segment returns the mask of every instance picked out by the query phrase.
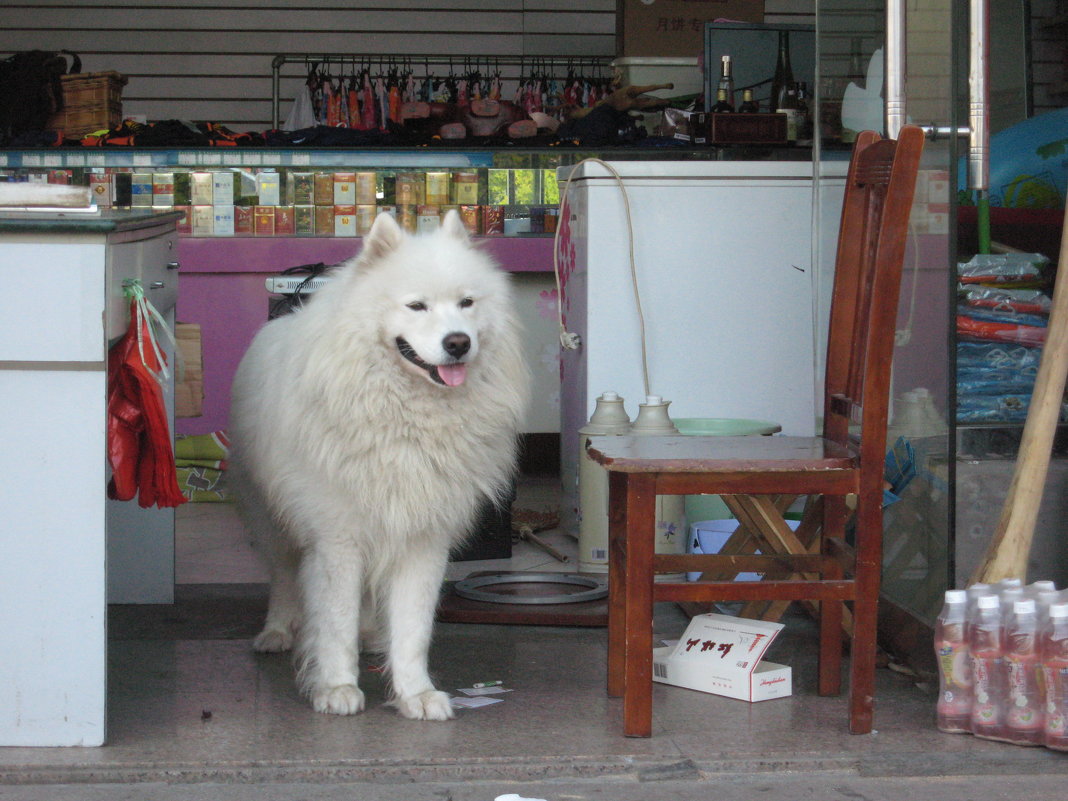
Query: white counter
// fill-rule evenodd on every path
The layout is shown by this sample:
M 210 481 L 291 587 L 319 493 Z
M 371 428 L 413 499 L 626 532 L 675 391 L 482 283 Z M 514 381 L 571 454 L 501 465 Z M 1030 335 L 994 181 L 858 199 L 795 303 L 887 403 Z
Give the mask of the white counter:
M 101 745 L 106 735 L 106 671 L 109 529 L 119 541 L 137 542 L 141 555 L 130 559 L 134 574 L 112 590 L 112 596 L 144 591 L 148 583 L 154 596 L 173 597 L 173 510 L 141 510 L 134 502 L 113 505 L 106 501 L 106 359 L 108 344 L 125 330 L 127 312 L 121 291 L 122 278 L 140 278 L 151 301 L 162 311 L 173 308 L 177 295 L 174 224 L 179 214 L 157 215 L 147 212 L 117 212 L 98 215 L 69 215 L 31 218 L 0 214 L 0 280 L 4 286 L 5 312 L 0 318 L 0 443 L 5 479 L 0 485 L 0 705 L 0 746 Z M 127 571 L 112 564 L 116 576 Z

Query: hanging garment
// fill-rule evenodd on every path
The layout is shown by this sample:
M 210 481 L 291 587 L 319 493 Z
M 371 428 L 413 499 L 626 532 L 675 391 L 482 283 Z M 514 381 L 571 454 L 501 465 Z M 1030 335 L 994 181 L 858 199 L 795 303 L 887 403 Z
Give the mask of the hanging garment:
M 348 127 L 356 129 L 362 129 L 362 122 L 360 110 L 359 93 L 357 89 L 357 80 L 355 74 L 348 79 L 347 97 Z
M 362 130 L 372 130 L 377 128 L 376 114 L 376 102 L 374 90 L 372 86 L 369 71 L 364 70 L 362 77 L 363 87 L 360 100 L 361 106 Z
M 121 340 L 109 350 L 107 408 L 108 456 L 113 472 L 108 488 L 108 497 L 118 500 L 130 500 L 136 495 L 141 508 L 156 506 L 162 508 L 178 506 L 186 501 L 178 486 L 168 418 L 165 407 L 160 381 L 168 375 L 165 358 L 158 346 L 154 331 L 154 322 L 164 323 L 159 314 L 145 299 L 138 281 L 130 286 L 130 325 Z
M 310 91 L 307 84 L 302 84 L 297 92 L 290 112 L 282 126 L 283 131 L 293 131 L 313 127 L 316 123 Z

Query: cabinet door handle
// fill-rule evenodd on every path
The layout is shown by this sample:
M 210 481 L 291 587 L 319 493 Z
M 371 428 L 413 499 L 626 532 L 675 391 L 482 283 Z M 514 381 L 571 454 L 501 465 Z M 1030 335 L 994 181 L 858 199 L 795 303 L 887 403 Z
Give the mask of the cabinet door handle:
M 171 270 L 178 270 L 180 267 L 180 263 L 177 261 L 171 261 L 166 263 L 166 269 Z

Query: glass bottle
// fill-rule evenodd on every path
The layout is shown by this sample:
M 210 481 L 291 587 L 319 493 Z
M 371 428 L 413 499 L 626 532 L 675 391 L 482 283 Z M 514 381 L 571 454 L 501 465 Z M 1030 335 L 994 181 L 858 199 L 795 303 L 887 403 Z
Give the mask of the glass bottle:
M 797 87 L 796 83 L 789 83 L 776 108 L 776 113 L 786 114 L 786 139 L 791 142 L 796 142 L 800 136 L 801 116 L 797 94 Z
M 770 109 L 777 110 L 782 107 L 781 102 L 785 96 L 788 88 L 794 81 L 789 50 L 789 31 L 781 30 L 778 37 L 778 51 L 775 71 L 773 76 L 769 104 Z
M 711 113 L 733 113 L 735 110 L 733 106 L 728 100 L 727 91 L 720 87 L 717 91 L 717 101 L 711 109 Z
M 814 126 L 812 116 L 812 109 L 809 103 L 809 96 L 808 87 L 806 82 L 799 82 L 797 85 L 797 97 L 799 114 L 798 129 L 798 142 L 811 144 L 814 133 Z
M 756 113 L 760 110 L 753 98 L 753 93 L 752 89 L 743 89 L 743 101 L 738 110 L 741 113 Z
M 717 96 L 719 91 L 724 91 L 726 94 L 726 100 L 731 106 L 733 111 L 734 103 L 734 82 L 732 70 L 732 62 L 730 54 L 721 56 L 721 75 L 717 87 Z

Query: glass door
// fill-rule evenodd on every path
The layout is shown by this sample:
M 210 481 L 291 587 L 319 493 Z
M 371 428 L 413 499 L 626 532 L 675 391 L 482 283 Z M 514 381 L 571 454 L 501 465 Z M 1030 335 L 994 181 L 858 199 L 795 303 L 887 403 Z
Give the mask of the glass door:
M 908 1 L 903 32 L 905 47 L 905 115 L 909 121 L 940 127 L 944 132 L 927 142 L 910 223 L 893 364 L 892 407 L 887 448 L 902 477 L 894 486 L 896 499 L 885 508 L 884 596 L 917 619 L 932 623 L 942 603 L 943 592 L 953 581 L 953 457 L 951 419 L 954 399 L 950 325 L 956 260 L 955 169 L 961 145 L 948 131 L 957 129 L 962 104 L 958 101 L 955 30 L 967 30 L 967 5 L 951 0 Z M 816 0 L 818 138 L 814 139 L 817 201 L 814 205 L 817 230 L 815 264 L 832 266 L 840 206 L 826 200 L 841 194 L 843 168 L 858 130 L 873 129 L 886 135 L 886 52 L 896 33 L 883 0 Z M 817 316 L 825 332 L 831 276 L 823 274 Z

